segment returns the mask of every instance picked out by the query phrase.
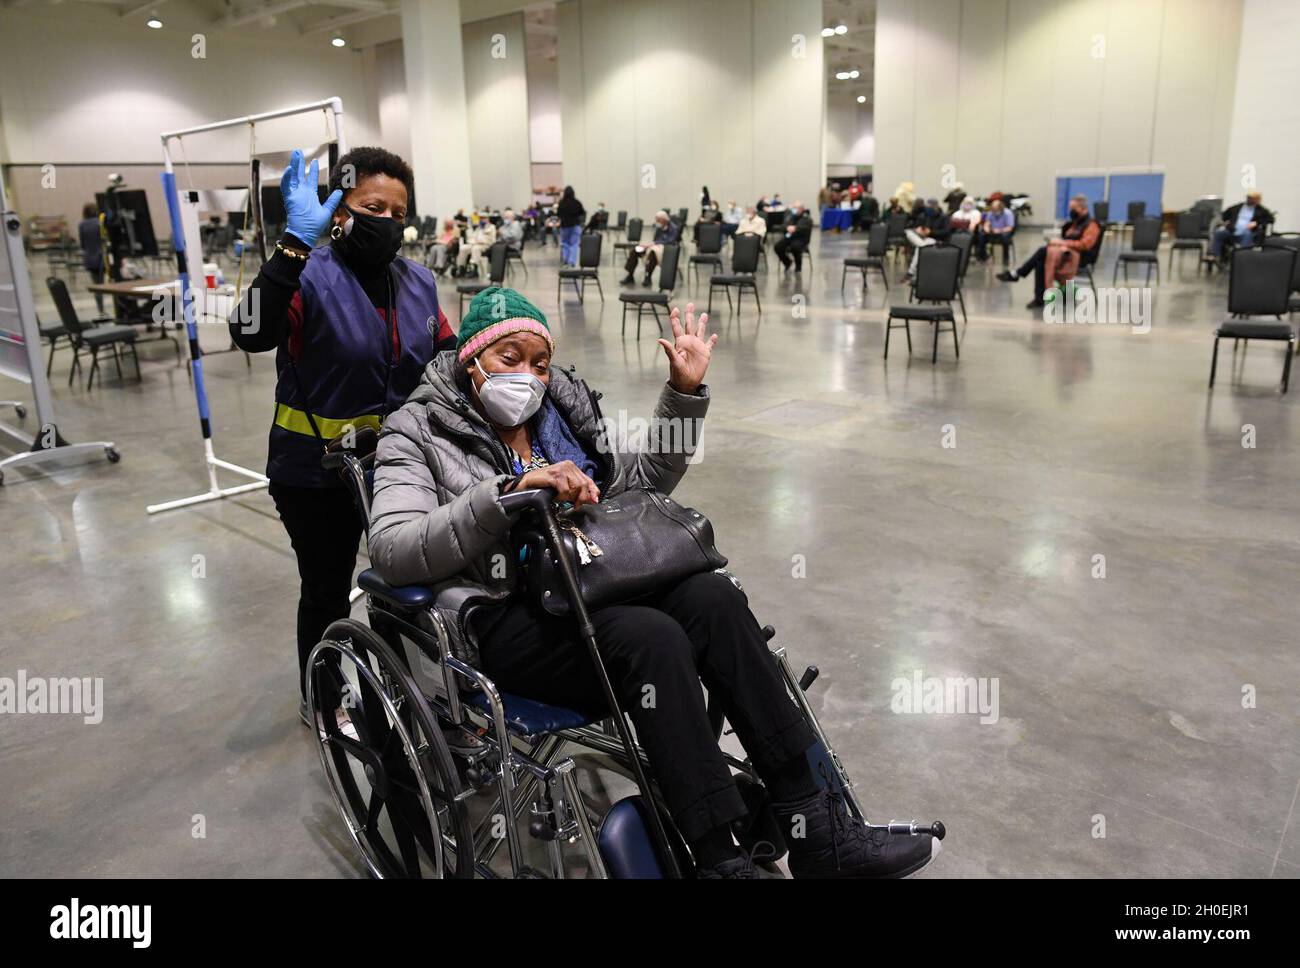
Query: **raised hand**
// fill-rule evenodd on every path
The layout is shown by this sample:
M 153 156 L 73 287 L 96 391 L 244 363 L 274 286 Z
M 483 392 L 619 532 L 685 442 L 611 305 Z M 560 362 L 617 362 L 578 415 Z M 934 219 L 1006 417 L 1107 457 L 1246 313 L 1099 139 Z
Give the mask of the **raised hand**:
M 711 352 L 717 341 L 717 334 L 708 335 L 706 329 L 708 314 L 703 312 L 696 323 L 694 303 L 688 303 L 684 325 L 680 319 L 680 310 L 676 306 L 671 310 L 670 320 L 675 340 L 671 343 L 661 337 L 658 341 L 668 358 L 670 367 L 669 384 L 680 393 L 695 394 L 702 383 L 711 358 Z
M 287 216 L 286 230 L 310 248 L 325 231 L 343 197 L 343 190 L 335 190 L 322 205 L 318 198 L 319 162 L 314 159 L 308 169 L 302 151 L 294 148 L 289 165 L 282 176 L 281 189 Z

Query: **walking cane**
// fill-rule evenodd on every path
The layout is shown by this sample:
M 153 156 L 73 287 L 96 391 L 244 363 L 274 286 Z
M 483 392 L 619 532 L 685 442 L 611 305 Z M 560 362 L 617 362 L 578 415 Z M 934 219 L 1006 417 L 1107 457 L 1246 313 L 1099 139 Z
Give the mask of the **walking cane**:
M 562 538 L 553 507 L 554 490 L 546 488 L 518 492 L 502 496 L 501 504 L 508 513 L 526 507 L 535 510 L 540 517 L 546 539 L 558 563 L 570 603 L 618 731 L 619 738 L 629 759 L 639 791 L 649 813 L 650 832 L 670 878 L 681 878 L 681 873 L 650 789 L 650 785 L 629 733 L 627 723 L 598 650 L 594 629 L 579 587 L 576 569 Z

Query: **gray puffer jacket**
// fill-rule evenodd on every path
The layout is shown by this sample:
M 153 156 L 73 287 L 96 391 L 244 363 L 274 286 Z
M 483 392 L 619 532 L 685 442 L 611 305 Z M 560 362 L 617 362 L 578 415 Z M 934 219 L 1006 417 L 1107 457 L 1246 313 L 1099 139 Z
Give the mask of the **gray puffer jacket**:
M 373 566 L 384 580 L 392 585 L 434 584 L 455 577 L 486 585 L 500 594 L 515 578 L 507 536 L 512 522 L 499 503 L 500 487 L 514 477 L 510 454 L 488 423 L 469 402 L 470 380 L 453 350 L 436 355 L 405 405 L 386 419 L 377 448 L 368 550 Z M 553 367 L 548 394 L 584 447 L 601 468 L 597 480 L 604 498 L 645 484 L 670 494 L 685 472 L 689 454 L 670 444 L 673 428 L 690 427 L 696 442 L 709 401 L 707 387 L 701 386 L 696 396 L 681 394 L 665 384 L 650 424 L 649 438 L 639 451 L 628 451 L 626 439 L 611 440 L 592 391 L 570 371 Z

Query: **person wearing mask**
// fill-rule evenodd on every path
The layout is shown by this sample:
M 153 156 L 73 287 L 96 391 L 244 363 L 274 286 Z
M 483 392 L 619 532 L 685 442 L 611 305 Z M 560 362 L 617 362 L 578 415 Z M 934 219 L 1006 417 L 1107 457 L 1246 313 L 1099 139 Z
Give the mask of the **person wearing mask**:
M 486 254 L 488 250 L 497 240 L 497 228 L 487 217 L 477 219 L 477 223 L 469 230 L 464 243 L 460 246 L 453 275 L 462 276 L 466 273 L 470 259 L 474 260 L 481 278 L 486 278 L 488 273 Z
M 728 200 L 727 209 L 723 217 L 722 231 L 724 239 L 735 236 L 746 216 L 745 210 L 739 207 L 734 200 Z
M 593 392 L 569 370 L 552 362 L 557 341 L 544 314 L 515 290 L 491 288 L 473 298 L 459 330 L 456 351 L 440 353 L 405 406 L 387 422 L 377 450 L 369 548 L 376 571 L 392 585 L 429 585 L 456 579 L 490 586 L 496 602 L 469 619 L 478 637 L 481 667 L 500 689 L 602 718 L 610 711 L 573 623 L 548 615 L 531 597 L 515 594 L 493 563 L 513 553 L 502 496 L 517 490 L 553 488 L 555 501 L 593 505 L 639 486 L 671 494 L 690 467 L 682 447 L 628 447 L 623 435 L 606 435 Z M 619 703 L 630 716 L 673 824 L 686 840 L 699 879 L 755 879 L 754 855 L 737 847 L 731 826 L 749 812 L 719 747 L 703 697 L 704 687 L 730 723 L 770 796 L 771 817 L 789 836 L 789 868 L 796 879 L 902 877 L 924 868 L 941 849 L 937 839 L 869 829 L 848 811 L 843 798 L 819 786 L 807 753 L 818 739 L 791 699 L 744 593 L 724 576 L 708 571 L 680 579 L 634 602 L 591 609 L 592 629 Z M 702 425 L 711 399 L 705 377 L 717 339 L 689 306 L 670 310 L 671 337 L 658 340 L 669 361 L 650 426 Z M 645 703 L 645 685 L 652 683 L 657 702 Z
M 767 224 L 765 219 L 759 212 L 756 206 L 750 206 L 746 211 L 745 217 L 741 220 L 736 230 L 736 235 L 753 234 L 765 239 L 767 230 Z
M 498 231 L 498 239 L 505 242 L 512 251 L 521 251 L 524 238 L 524 224 L 517 219 L 512 209 L 506 208 L 502 215 L 502 221 Z
M 981 214 L 970 197 L 964 197 L 956 212 L 952 213 L 949 220 L 950 228 L 954 231 L 962 231 L 971 233 L 973 237 L 981 224 Z
M 950 235 L 951 228 L 948 216 L 940 207 L 937 199 L 932 198 L 923 203 L 919 200 L 910 225 L 905 231 L 907 241 L 912 250 L 908 271 L 902 281 L 909 284 L 915 276 L 920 249 L 941 242 Z
M 989 211 L 983 216 L 975 241 L 975 254 L 980 262 L 988 261 L 989 256 L 988 247 L 990 243 L 1000 245 L 1002 249 L 1002 262 L 1005 267 L 1009 262 L 1010 242 L 1015 231 L 1016 223 L 1014 213 L 1007 209 L 1001 197 L 991 200 Z
M 320 466 L 326 441 L 367 426 L 378 431 L 385 416 L 403 406 L 438 347 L 454 345 L 455 337 L 440 307 L 436 282 L 429 268 L 398 256 L 413 183 L 412 169 L 398 156 L 380 147 L 361 147 L 343 154 L 330 174 L 331 193 L 322 205 L 317 194 L 318 161 L 306 167 L 302 151 L 295 150 L 280 183 L 287 217 L 286 229 L 229 320 L 233 342 L 245 352 L 276 351 L 275 410 L 268 443 L 269 492 L 294 549 L 301 585 L 296 615 L 300 690 L 307 658 L 331 622 L 350 615 L 349 599 L 362 526 L 357 508 L 338 475 Z M 316 247 L 317 240 L 328 232 L 329 241 Z M 299 710 L 307 723 L 305 700 Z
M 104 267 L 101 229 L 96 204 L 87 202 L 83 207 L 83 216 L 78 225 L 78 234 L 83 266 L 96 284 L 102 283 L 104 278 Z M 97 291 L 94 294 L 98 313 L 103 314 L 104 294 Z
M 808 249 L 811 239 L 812 221 L 801 201 L 796 201 L 791 207 L 786 217 L 783 237 L 775 244 L 774 249 L 784 268 L 789 269 L 793 258 L 795 273 L 801 273 L 803 255 Z
M 1257 190 L 1250 190 L 1243 203 L 1234 204 L 1222 212 L 1220 226 L 1216 228 L 1211 241 L 1210 256 L 1222 262 L 1224 246 L 1229 239 L 1235 239 L 1238 245 L 1247 246 L 1258 242 L 1267 226 L 1271 225 L 1274 220 L 1273 212 L 1262 206 L 1262 194 Z
M 1026 277 L 1032 272 L 1034 276 L 1034 298 L 1025 308 L 1044 307 L 1044 294 L 1047 285 L 1067 282 L 1076 275 L 1083 255 L 1093 250 L 1100 240 L 1101 229 L 1091 216 L 1089 202 L 1085 195 L 1076 195 L 1070 200 L 1067 219 L 1061 230 L 1061 236 L 1039 247 L 1019 269 L 1000 272 L 996 278 L 1006 282 L 1013 282 Z
M 561 261 L 564 266 L 573 267 L 577 265 L 579 244 L 586 210 L 576 197 L 572 186 L 566 186 L 556 209 L 556 215 L 558 219 Z
M 644 257 L 645 265 L 644 286 L 650 287 L 654 269 L 662 258 L 664 245 L 679 243 L 680 233 L 678 226 L 670 220 L 666 211 L 660 210 L 654 215 L 655 231 L 651 245 L 639 245 L 629 250 L 629 254 L 625 264 L 626 276 L 621 280 L 621 284 L 628 285 L 634 284 L 635 280 L 634 272 L 639 261 Z

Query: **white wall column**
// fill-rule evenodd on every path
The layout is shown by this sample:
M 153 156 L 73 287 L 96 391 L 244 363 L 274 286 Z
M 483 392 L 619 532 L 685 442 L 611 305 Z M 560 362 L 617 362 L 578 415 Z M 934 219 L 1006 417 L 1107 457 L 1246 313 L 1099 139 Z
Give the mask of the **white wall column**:
M 459 0 L 401 0 L 404 63 L 409 109 L 411 156 L 409 160 L 415 172 L 417 209 L 422 214 L 446 218 L 460 208 L 470 209 L 473 202 Z

